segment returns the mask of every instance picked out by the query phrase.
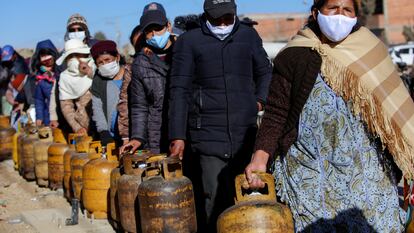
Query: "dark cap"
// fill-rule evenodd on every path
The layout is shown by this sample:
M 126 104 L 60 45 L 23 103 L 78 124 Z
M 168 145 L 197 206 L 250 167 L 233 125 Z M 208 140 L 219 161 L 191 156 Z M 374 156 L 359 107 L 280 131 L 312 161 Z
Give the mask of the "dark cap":
M 205 13 L 206 13 L 213 18 L 219 18 L 227 14 L 232 14 L 236 15 L 236 9 L 237 7 L 234 0 L 205 0 L 204 5 L 204 9 Z
M 93 46 L 90 51 L 93 58 L 94 59 L 103 54 L 109 54 L 114 55 L 118 54 L 116 42 L 108 40 L 102 40 L 104 41 L 99 41 L 94 45 Z
M 140 19 L 141 30 L 145 30 L 149 25 L 154 24 L 160 25 L 162 26 L 167 25 L 168 21 L 164 7 L 160 4 L 155 2 L 149 4 L 144 7 L 143 14 Z

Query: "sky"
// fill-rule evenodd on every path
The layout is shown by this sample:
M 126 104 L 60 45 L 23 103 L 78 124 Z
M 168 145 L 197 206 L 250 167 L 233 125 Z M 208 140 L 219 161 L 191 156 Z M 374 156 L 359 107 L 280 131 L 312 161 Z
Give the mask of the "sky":
M 87 19 L 89 28 L 92 35 L 98 31 L 103 31 L 107 38 L 116 41 L 119 39 L 121 46 L 128 43 L 130 32 L 138 23 L 144 6 L 153 1 L 149 0 L 46 0 L 19 0 L 7 1 L 3 0 L 1 4 L 2 13 L 0 15 L 0 47 L 10 44 L 17 48 L 34 48 L 39 41 L 49 39 L 59 48 L 63 48 L 67 19 L 74 13 L 79 13 Z M 238 7 L 238 14 L 259 13 L 291 13 L 308 12 L 313 1 L 311 0 L 235 0 Z M 166 10 L 168 18 L 172 21 L 178 15 L 194 14 L 203 13 L 203 0 L 157 0 L 163 5 Z

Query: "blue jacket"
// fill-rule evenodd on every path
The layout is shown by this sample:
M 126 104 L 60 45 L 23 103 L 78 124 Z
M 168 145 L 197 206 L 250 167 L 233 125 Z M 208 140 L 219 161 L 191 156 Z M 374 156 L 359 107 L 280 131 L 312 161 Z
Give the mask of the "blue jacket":
M 201 154 L 229 158 L 243 154 L 251 156 L 255 137 L 257 109 L 257 102 L 265 103 L 272 74 L 271 65 L 263 48 L 262 41 L 254 28 L 241 24 L 237 18 L 233 31 L 225 40 L 221 41 L 207 28 L 205 19 L 202 19 L 201 28 L 194 29 L 181 35 L 174 46 L 173 59 L 170 82 L 169 131 L 170 140 L 181 139 L 189 141 L 193 150 Z
M 53 86 L 53 82 L 45 80 L 41 80 L 37 82 L 34 94 L 36 114 L 36 119 L 42 120 L 44 125 L 49 125 L 50 121 L 49 106 L 50 101 L 50 97 Z M 58 52 L 56 48 L 50 40 L 46 40 L 38 43 L 36 49 L 35 53 L 32 59 L 32 69 L 36 69 L 35 70 L 36 75 L 40 75 L 42 74 L 39 69 L 40 65 L 40 61 L 39 52 L 42 50 L 48 50 L 56 60 L 58 55 Z M 56 71 L 54 73 L 54 79 L 56 79 L 58 75 Z

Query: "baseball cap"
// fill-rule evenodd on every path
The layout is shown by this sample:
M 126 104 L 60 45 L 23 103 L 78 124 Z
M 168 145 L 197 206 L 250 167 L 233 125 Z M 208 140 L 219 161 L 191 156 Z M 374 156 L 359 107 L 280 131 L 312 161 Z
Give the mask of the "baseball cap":
M 234 0 L 205 0 L 204 5 L 204 9 L 205 13 L 206 13 L 213 18 L 217 19 L 224 15 L 229 14 L 236 14 L 236 9 L 237 7 Z
M 155 2 L 149 4 L 144 7 L 143 14 L 140 19 L 140 24 L 142 28 L 142 30 L 145 30 L 149 25 L 154 24 L 161 25 L 165 25 L 169 22 L 168 21 L 164 7 L 160 4 Z
M 15 52 L 14 48 L 10 45 L 5 45 L 7 46 L 4 46 L 1 54 L 2 60 L 1 60 L 2 62 L 6 61 L 10 61 Z

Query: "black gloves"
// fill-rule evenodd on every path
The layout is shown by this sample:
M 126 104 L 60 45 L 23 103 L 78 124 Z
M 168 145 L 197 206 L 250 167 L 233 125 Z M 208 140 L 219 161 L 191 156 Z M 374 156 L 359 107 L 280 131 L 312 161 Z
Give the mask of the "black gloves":
M 102 146 L 106 146 L 109 143 L 114 142 L 114 140 L 111 135 L 109 131 L 105 130 L 105 131 L 100 132 L 100 137 Z

